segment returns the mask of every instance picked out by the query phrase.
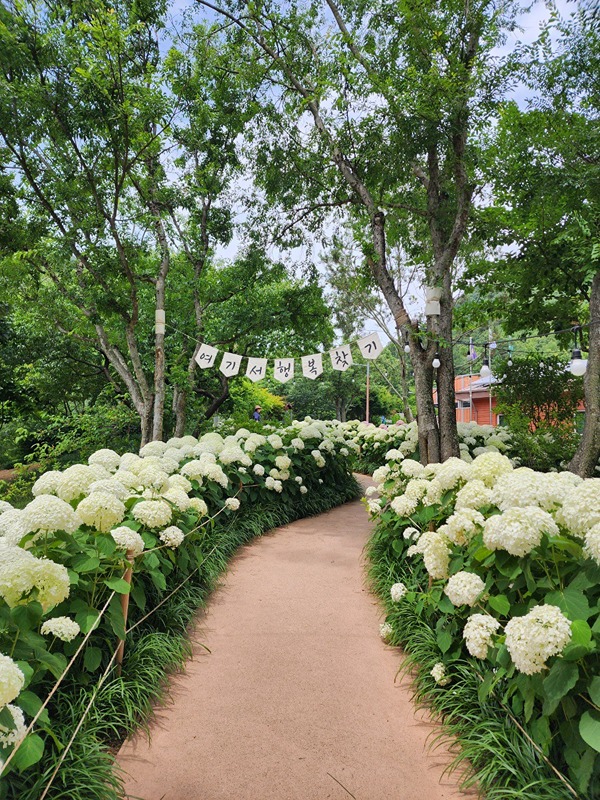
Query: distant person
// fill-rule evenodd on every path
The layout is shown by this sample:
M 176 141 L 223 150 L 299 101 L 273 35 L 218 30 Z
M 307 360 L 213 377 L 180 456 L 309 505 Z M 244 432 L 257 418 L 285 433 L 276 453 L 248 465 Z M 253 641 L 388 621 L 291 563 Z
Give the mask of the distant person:
M 290 402 L 286 402 L 284 408 L 284 421 L 289 424 L 292 422 L 293 416 L 292 404 Z
M 385 415 L 382 415 L 381 418 L 381 425 L 387 425 L 387 420 Z
M 253 412 L 252 417 L 256 422 L 261 421 L 261 413 L 260 413 L 262 409 L 260 405 L 256 405 Z

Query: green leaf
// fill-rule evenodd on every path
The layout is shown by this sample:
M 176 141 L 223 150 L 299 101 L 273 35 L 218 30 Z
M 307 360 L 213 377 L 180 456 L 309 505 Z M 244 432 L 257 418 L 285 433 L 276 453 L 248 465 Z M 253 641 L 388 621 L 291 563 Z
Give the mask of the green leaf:
M 83 660 L 85 669 L 90 672 L 94 672 L 100 665 L 102 660 L 102 651 L 100 648 L 93 646 L 86 647 Z
M 547 716 L 554 712 L 559 702 L 575 685 L 579 677 L 579 669 L 577 664 L 559 659 L 554 663 L 545 679 L 543 681 L 543 686 L 545 697 L 543 712 Z
M 448 631 L 442 630 L 437 633 L 436 639 L 439 647 L 442 653 L 445 653 L 449 650 L 453 643 L 453 637 Z
M 23 772 L 41 759 L 44 751 L 44 740 L 38 735 L 32 732 L 22 741 L 15 754 L 11 763 L 19 772 Z
M 19 695 L 17 701 L 18 706 L 29 716 L 33 718 L 37 714 L 43 703 L 41 699 L 37 695 L 30 691 L 22 691 Z M 38 719 L 43 724 L 49 724 L 49 718 L 47 710 L 45 708 Z
M 598 752 L 600 752 L 600 712 L 594 711 L 586 711 L 581 717 L 579 725 L 579 732 L 584 741 L 591 747 Z
M 65 656 L 60 653 L 51 653 L 41 648 L 35 648 L 35 655 L 39 662 L 48 668 L 53 675 L 58 679 L 61 675 L 65 668 L 67 663 Z
M 502 616 L 507 616 L 510 611 L 511 605 L 508 599 L 505 595 L 499 595 L 495 596 L 490 596 L 488 600 L 490 607 Z
M 112 578 L 104 581 L 105 585 L 112 590 L 120 594 L 128 594 L 131 588 L 130 584 L 121 578 Z
M 594 676 L 590 682 L 588 688 L 588 692 L 592 701 L 595 705 L 600 707 L 600 676 Z
M 567 587 L 566 589 L 550 593 L 545 598 L 545 604 L 558 606 L 571 620 L 581 619 L 586 620 L 592 613 L 586 596 L 580 590 Z
M 588 623 L 580 619 L 576 619 L 571 624 L 571 630 L 572 636 L 570 644 L 585 645 L 590 644 L 592 637 L 592 631 Z
M 577 661 L 595 650 L 593 644 L 586 645 L 574 644 L 570 644 L 566 646 L 561 655 L 563 660 L 572 662 Z

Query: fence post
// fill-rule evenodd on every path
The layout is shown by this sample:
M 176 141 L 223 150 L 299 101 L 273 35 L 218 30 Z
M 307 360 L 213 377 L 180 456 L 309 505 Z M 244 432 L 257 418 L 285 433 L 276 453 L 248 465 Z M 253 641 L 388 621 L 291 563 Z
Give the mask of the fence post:
M 128 566 L 123 576 L 124 581 L 131 585 L 134 555 L 132 550 L 127 550 L 126 557 Z M 128 611 L 130 592 L 121 595 L 121 606 L 123 617 L 123 625 L 125 632 L 127 628 Z M 117 676 L 121 677 L 122 669 L 122 663 L 124 654 L 125 638 L 123 638 L 118 647 L 116 658 L 116 668 Z

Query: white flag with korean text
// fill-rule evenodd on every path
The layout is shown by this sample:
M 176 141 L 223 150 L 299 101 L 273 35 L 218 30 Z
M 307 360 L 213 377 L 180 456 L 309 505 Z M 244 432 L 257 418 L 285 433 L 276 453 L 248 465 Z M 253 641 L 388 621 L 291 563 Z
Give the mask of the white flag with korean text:
M 267 358 L 257 358 L 249 357 L 247 366 L 246 375 L 251 381 L 255 382 L 265 378 L 266 374 L 267 362 Z
M 361 353 L 365 359 L 375 360 L 379 356 L 383 348 L 378 334 L 376 332 L 360 339 L 357 343 Z
M 213 366 L 219 351 L 215 348 L 207 344 L 202 344 L 197 353 L 195 359 L 201 369 L 205 369 Z
M 346 371 L 353 363 L 351 351 L 349 345 L 343 345 L 330 350 L 331 363 L 334 370 L 341 371 Z
M 241 355 L 225 352 L 220 365 L 220 370 L 225 376 L 230 377 L 238 374 L 242 359 Z
M 301 360 L 302 362 L 302 371 L 305 378 L 314 379 L 321 375 L 323 371 L 322 360 L 322 353 L 317 353 L 317 354 L 302 356 Z
M 275 359 L 274 364 L 274 377 L 278 382 L 284 383 L 294 377 L 294 358 L 285 358 L 283 359 Z

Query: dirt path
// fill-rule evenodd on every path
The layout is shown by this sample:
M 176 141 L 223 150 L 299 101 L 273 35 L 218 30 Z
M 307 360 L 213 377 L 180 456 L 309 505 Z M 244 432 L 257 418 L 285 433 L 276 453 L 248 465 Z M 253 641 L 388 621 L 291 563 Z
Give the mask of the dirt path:
M 142 734 L 124 745 L 117 760 L 130 775 L 125 787 L 130 796 L 153 800 L 422 800 L 465 798 L 441 772 L 450 759 L 444 750 L 428 750 L 428 736 L 437 730 L 411 704 L 409 686 L 394 681 L 400 661 L 400 651 L 383 645 L 378 630 L 382 615 L 376 600 L 365 588 L 361 554 L 371 528 L 366 513 L 357 501 L 318 516 L 287 525 L 243 548 L 233 561 L 221 587 L 212 596 L 207 613 L 199 618 L 194 638 L 211 649 L 210 655 L 197 644 L 185 672 L 172 680 L 172 704 L 158 710 L 151 728 L 151 744 Z

